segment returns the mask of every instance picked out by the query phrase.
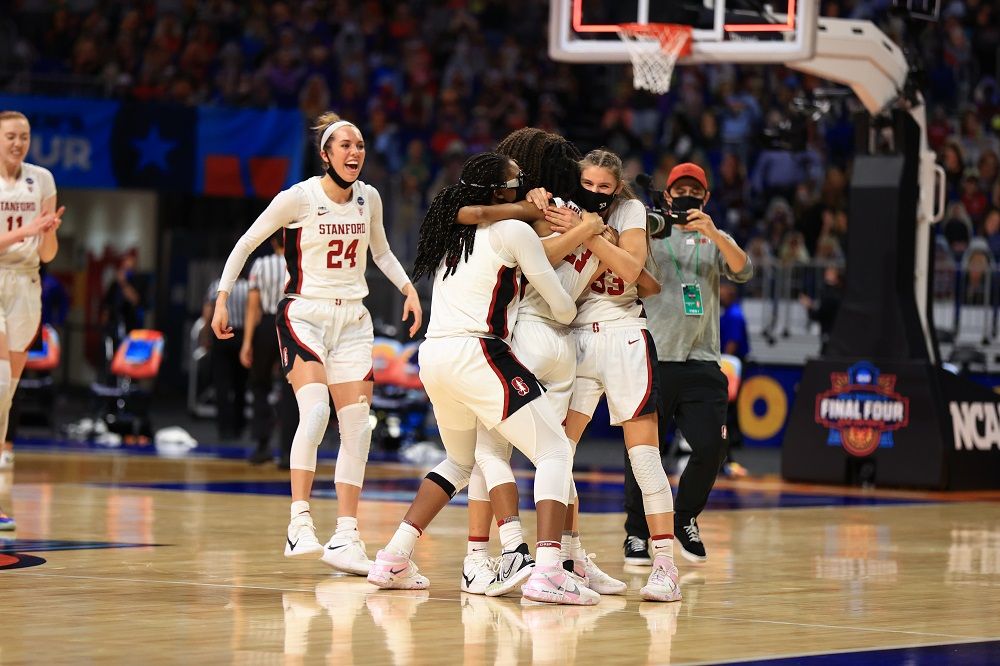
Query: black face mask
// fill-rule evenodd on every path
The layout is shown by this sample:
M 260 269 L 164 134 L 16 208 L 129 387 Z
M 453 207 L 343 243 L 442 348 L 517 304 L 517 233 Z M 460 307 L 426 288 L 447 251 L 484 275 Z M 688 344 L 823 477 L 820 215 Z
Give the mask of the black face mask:
M 354 182 L 355 181 L 348 181 L 342 178 L 335 170 L 330 162 L 326 162 L 326 174 L 330 176 L 333 181 L 341 188 L 346 190 L 351 188 Z
M 586 211 L 600 214 L 605 212 L 617 196 L 616 194 L 601 193 L 588 190 L 581 185 L 572 199 Z
M 531 188 L 526 184 L 522 183 L 515 188 L 515 195 L 514 202 L 524 201 L 528 192 Z
M 694 209 L 700 210 L 704 204 L 704 199 L 692 196 L 683 196 L 672 199 L 671 210 L 678 213 L 685 213 L 689 210 Z

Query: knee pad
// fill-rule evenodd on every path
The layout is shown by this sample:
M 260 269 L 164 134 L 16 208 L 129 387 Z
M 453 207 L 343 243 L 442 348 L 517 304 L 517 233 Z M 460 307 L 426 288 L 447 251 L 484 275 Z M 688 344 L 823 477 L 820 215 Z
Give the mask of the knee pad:
M 473 466 L 460 464 L 449 456 L 424 477 L 437 484 L 452 498 L 469 483 Z
M 318 448 L 326 431 L 330 416 L 329 391 L 325 384 L 311 383 L 300 388 L 295 395 L 299 410 L 299 423 L 293 438 L 290 456 L 290 468 L 315 472 Z
M 534 502 L 550 500 L 568 504 L 572 479 L 572 447 L 562 428 L 554 416 L 549 405 L 542 400 L 536 400 L 517 412 L 498 426 L 498 430 L 535 463 L 536 469 L 534 488 Z
M 658 447 L 649 445 L 638 445 L 627 450 L 634 475 L 642 493 L 645 515 L 673 512 L 673 499 L 667 476 L 664 470 Z
M 481 469 L 478 464 L 472 470 L 468 488 L 468 497 L 469 501 L 489 502 L 490 500 L 485 478 Z
M 345 483 L 360 487 L 362 486 L 371 443 L 370 410 L 368 401 L 362 398 L 359 402 L 340 409 L 337 413 L 341 441 L 335 471 L 335 483 Z
M 477 469 L 481 472 L 487 492 L 500 485 L 516 482 L 509 462 L 512 449 L 510 444 L 494 433 L 487 430 L 480 425 L 477 434 L 477 440 L 475 454 Z

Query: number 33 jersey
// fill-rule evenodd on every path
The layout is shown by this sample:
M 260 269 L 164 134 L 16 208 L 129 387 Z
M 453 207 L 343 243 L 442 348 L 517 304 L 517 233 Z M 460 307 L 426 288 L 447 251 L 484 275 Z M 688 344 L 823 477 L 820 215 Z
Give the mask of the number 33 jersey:
M 636 283 L 626 284 L 624 280 L 609 270 L 596 277 L 578 303 L 578 314 L 571 326 L 576 327 L 601 322 L 616 321 L 626 319 L 645 319 L 643 305 L 638 296 Z M 646 210 L 640 201 L 632 199 L 620 201 L 606 223 L 621 234 L 630 229 L 646 229 Z
M 0 230 L 7 232 L 31 223 L 41 213 L 43 202 L 56 194 L 56 186 L 52 175 L 47 169 L 28 163 L 23 163 L 17 180 L 12 184 L 0 180 Z M 0 251 L 0 268 L 23 270 L 37 269 L 39 265 L 38 250 L 40 235 L 33 235 Z

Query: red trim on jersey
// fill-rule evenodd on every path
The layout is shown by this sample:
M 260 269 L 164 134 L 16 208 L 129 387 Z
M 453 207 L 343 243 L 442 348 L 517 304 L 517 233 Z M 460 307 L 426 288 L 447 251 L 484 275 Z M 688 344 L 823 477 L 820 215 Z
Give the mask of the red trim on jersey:
M 480 338 L 481 348 L 489 365 L 499 379 L 504 392 L 504 401 L 502 414 L 505 420 L 508 415 L 509 404 L 510 400 L 509 389 L 506 378 L 495 364 L 487 348 L 486 339 Z
M 654 370 L 650 356 L 649 333 L 644 328 L 641 332 L 645 342 L 647 374 L 647 385 L 644 396 L 636 410 L 632 418 L 636 418 L 644 413 L 651 395 L 653 386 L 653 374 Z
M 487 315 L 487 322 L 488 332 L 505 340 L 509 334 L 507 309 L 518 293 L 519 287 L 516 268 L 502 266 L 498 271 L 496 281 Z
M 303 278 L 302 264 L 301 235 L 302 229 L 298 228 L 294 229 L 285 227 L 285 257 L 289 275 L 289 279 L 285 289 L 286 293 L 293 293 L 297 294 L 301 293 Z
M 304 350 L 313 356 L 316 362 L 321 362 L 319 355 L 314 352 L 313 350 L 303 343 L 294 330 L 289 318 L 288 313 L 292 300 L 288 299 L 283 311 L 282 316 L 286 327 L 297 345 L 303 350 Z
M 374 381 L 374 372 L 373 365 L 372 367 L 366 375 L 363 381 Z

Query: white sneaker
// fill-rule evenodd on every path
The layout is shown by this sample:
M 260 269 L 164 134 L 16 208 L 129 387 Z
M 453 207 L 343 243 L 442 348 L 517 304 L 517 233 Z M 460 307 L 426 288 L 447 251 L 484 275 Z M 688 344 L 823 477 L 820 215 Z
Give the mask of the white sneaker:
M 0 454 L 0 470 L 13 469 L 14 465 L 15 455 L 12 450 L 3 450 Z
M 284 553 L 285 557 L 293 557 L 320 556 L 324 551 L 323 547 L 318 541 L 312 519 L 307 513 L 295 517 L 289 523 Z
M 381 589 L 409 589 L 420 590 L 429 588 L 429 580 L 418 572 L 418 568 L 412 560 L 380 549 L 368 575 L 368 581 Z
M 360 576 L 368 576 L 373 562 L 367 557 L 365 544 L 360 538 L 358 530 L 350 530 L 349 532 L 335 533 L 327 543 L 324 549 L 321 561 L 334 569 L 342 572 Z
M 641 598 L 648 601 L 671 602 L 681 600 L 682 596 L 678 580 L 678 571 L 672 558 L 662 552 L 654 557 L 653 570 L 649 577 L 647 585 L 640 589 Z
M 593 554 L 586 555 L 583 564 L 584 577 L 587 585 L 590 589 L 602 595 L 615 595 L 624 594 L 627 589 L 627 584 L 612 577 L 599 568 L 594 560 L 595 556 Z M 580 568 L 580 563 L 575 561 L 575 568 Z
M 475 553 L 467 554 L 464 560 L 461 587 L 461 591 L 484 596 L 487 588 L 495 577 L 495 559 L 488 556 L 484 550 Z
M 521 543 L 515 550 L 503 552 L 496 560 L 494 566 L 494 580 L 487 586 L 486 595 L 492 597 L 501 596 L 512 591 L 520 584 L 527 580 L 531 574 L 535 564 L 525 543 Z

